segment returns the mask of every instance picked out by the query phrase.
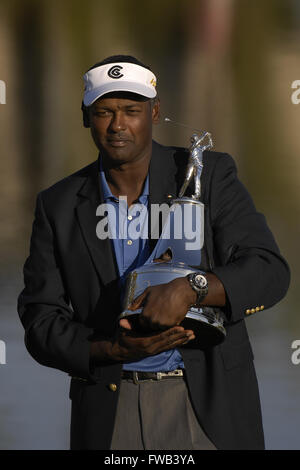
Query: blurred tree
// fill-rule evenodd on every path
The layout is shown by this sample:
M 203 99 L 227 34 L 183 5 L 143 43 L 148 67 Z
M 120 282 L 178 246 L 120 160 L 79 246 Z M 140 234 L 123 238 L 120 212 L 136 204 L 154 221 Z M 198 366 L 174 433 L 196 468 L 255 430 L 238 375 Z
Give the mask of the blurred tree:
M 16 73 L 19 78 L 17 93 L 17 98 L 19 105 L 19 113 L 22 136 L 22 158 L 21 158 L 24 193 L 23 202 L 25 210 L 32 205 L 32 199 L 36 194 L 39 189 L 39 182 L 41 174 L 43 170 L 42 159 L 42 151 L 45 134 L 43 97 L 45 73 L 44 48 L 44 27 L 45 3 L 34 0 L 26 0 L 25 5 L 18 2 L 13 2 L 11 8 L 14 7 L 14 21 L 15 49 L 18 59 L 16 63 Z

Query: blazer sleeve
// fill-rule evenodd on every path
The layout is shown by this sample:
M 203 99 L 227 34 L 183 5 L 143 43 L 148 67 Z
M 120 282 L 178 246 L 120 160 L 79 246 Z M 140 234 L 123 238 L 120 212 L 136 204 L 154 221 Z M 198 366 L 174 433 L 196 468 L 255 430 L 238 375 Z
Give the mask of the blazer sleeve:
M 213 173 L 210 188 L 210 212 L 214 246 L 217 263 L 212 270 L 221 281 L 225 289 L 227 298 L 226 315 L 229 322 L 234 322 L 270 307 L 283 298 L 287 291 L 290 281 L 290 271 L 287 263 L 280 253 L 279 249 L 263 215 L 257 212 L 251 197 L 237 176 L 237 169 L 234 161 L 230 155 L 224 153 L 218 160 Z
M 37 201 L 30 246 L 30 254 L 24 265 L 24 282 L 25 286 L 18 299 L 18 312 L 25 331 L 25 345 L 31 356 L 41 364 L 46 366 L 59 369 L 72 375 L 94 380 L 89 367 L 89 357 L 90 343 L 89 338 L 92 334 L 93 330 L 73 320 L 74 313 L 72 309 L 64 286 L 55 245 L 55 238 L 43 206 L 42 193 L 39 193 Z

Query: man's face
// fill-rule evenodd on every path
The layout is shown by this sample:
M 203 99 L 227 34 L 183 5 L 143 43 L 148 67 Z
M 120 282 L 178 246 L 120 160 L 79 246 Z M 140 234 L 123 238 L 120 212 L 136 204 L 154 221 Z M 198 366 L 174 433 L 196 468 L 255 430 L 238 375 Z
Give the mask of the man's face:
M 159 103 L 151 106 L 151 101 L 135 94 L 122 92 L 118 92 L 105 95 L 99 99 L 89 107 L 89 121 L 93 138 L 95 143 L 99 150 L 105 154 L 111 162 L 115 162 L 116 164 L 133 162 L 142 158 L 148 153 L 151 148 L 152 136 L 152 125 L 158 121 L 159 115 Z

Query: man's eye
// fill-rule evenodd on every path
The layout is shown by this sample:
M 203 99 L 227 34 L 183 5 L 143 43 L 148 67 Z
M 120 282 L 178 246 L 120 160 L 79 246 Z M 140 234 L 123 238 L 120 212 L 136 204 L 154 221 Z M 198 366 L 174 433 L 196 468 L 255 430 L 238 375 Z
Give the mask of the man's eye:
M 94 116 L 103 117 L 109 116 L 111 113 L 108 111 L 94 111 Z
M 140 110 L 136 109 L 131 109 L 126 111 L 128 112 L 126 113 L 132 114 L 136 114 L 140 112 Z

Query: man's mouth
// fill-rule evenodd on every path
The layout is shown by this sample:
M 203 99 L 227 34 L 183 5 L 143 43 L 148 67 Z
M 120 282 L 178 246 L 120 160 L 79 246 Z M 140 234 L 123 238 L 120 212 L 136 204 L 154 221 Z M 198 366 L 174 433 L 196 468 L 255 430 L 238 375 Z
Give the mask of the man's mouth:
M 122 147 L 128 144 L 129 142 L 129 140 L 125 139 L 107 139 L 109 145 L 110 145 L 114 147 Z

